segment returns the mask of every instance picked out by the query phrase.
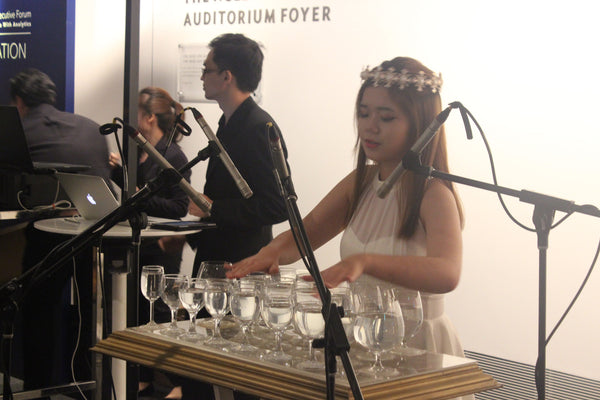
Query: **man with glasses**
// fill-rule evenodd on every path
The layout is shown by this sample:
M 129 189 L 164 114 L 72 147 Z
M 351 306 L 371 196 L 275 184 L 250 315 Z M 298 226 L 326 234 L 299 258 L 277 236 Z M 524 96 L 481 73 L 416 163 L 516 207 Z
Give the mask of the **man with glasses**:
M 213 260 L 224 260 L 235 262 L 254 254 L 272 240 L 272 225 L 287 220 L 286 207 L 274 176 L 266 123 L 272 123 L 279 130 L 272 117 L 255 103 L 252 95 L 261 80 L 263 59 L 263 54 L 258 43 L 240 34 L 224 34 L 209 42 L 210 51 L 204 63 L 202 79 L 206 98 L 217 102 L 223 113 L 220 119 L 216 135 L 242 176 L 254 193 L 248 200 L 244 198 L 220 158 L 211 156 L 207 168 L 204 194 L 211 204 L 210 217 L 191 201 L 189 213 L 217 224 L 217 228 L 205 230 L 188 238 L 189 242 L 196 250 L 193 272 L 195 277 L 202 261 Z M 184 398 L 199 398 L 198 388 L 191 394 L 184 385 Z M 287 158 L 287 151 L 282 139 L 282 145 Z M 239 392 L 236 397 L 241 398 Z

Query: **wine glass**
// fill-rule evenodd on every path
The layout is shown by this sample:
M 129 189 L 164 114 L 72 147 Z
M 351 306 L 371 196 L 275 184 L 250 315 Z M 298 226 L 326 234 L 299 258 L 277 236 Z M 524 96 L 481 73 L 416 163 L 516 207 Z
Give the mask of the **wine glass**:
M 178 326 L 176 317 L 177 311 L 180 305 L 179 292 L 180 288 L 187 283 L 187 276 L 180 274 L 164 274 L 164 289 L 160 299 L 168 306 L 171 312 L 171 321 L 168 327 L 160 331 L 160 333 L 167 336 L 176 337 L 185 332 L 184 330 Z
M 343 316 L 341 313 L 341 319 L 347 338 L 350 343 L 353 341 L 353 333 L 354 313 L 352 303 L 352 293 L 348 282 L 344 282 L 337 287 L 329 289 L 331 296 L 331 302 L 336 304 L 337 307 L 343 309 Z
M 258 308 L 258 317 L 249 324 L 249 331 L 254 342 L 258 342 L 262 346 L 263 342 L 268 341 L 266 333 L 271 333 L 260 313 L 260 294 L 264 284 L 272 281 L 272 276 L 265 272 L 259 271 L 257 272 L 253 272 L 241 278 L 240 281 L 252 281 L 256 286 L 256 291 L 259 295 Z
M 202 261 L 196 276 L 197 278 L 209 280 L 217 279 L 226 280 L 226 274 L 227 270 L 231 267 L 231 263 L 227 261 L 217 260 Z M 214 318 L 213 317 L 202 320 L 201 325 L 207 328 L 212 328 L 214 325 Z
M 220 325 L 222 318 L 226 315 L 229 310 L 229 304 L 228 299 L 230 291 L 231 281 L 224 279 L 206 279 L 206 288 L 204 294 L 204 302 L 207 310 L 214 320 L 214 325 L 212 337 L 205 342 L 206 345 L 219 348 L 220 350 L 227 351 L 231 344 L 231 343 L 222 337 L 220 331 Z
M 324 336 L 325 323 L 322 313 L 322 302 L 316 286 L 314 282 L 304 280 L 302 276 L 298 276 L 294 286 L 294 312 L 293 317 L 294 325 L 298 333 L 304 338 L 308 340 L 308 359 L 296 364 L 297 368 L 309 370 L 319 370 L 324 369 L 324 364 L 316 359 L 315 353 L 312 345 L 314 339 Z
M 181 339 L 193 342 L 198 342 L 205 338 L 205 336 L 197 331 L 196 326 L 196 318 L 197 314 L 204 305 L 204 294 L 206 286 L 206 281 L 198 278 L 188 278 L 184 284 L 179 288 L 179 298 L 182 304 L 187 311 L 190 319 L 188 331 L 180 336 Z
M 340 314 L 342 323 L 347 339 L 351 345 L 354 341 L 353 331 L 354 317 L 354 313 L 352 303 L 352 294 L 350 286 L 347 282 L 343 282 L 335 288 L 330 288 L 329 290 L 331 294 L 331 302 L 336 304 L 337 308 L 341 309 Z M 339 377 L 345 378 L 346 374 L 344 368 L 338 368 L 337 373 Z M 340 364 L 341 366 L 341 359 Z
M 292 284 L 294 283 L 297 277 L 297 270 L 295 267 L 291 266 L 279 266 L 279 270 L 278 274 L 274 275 L 275 280 L 283 281 L 288 280 L 292 282 Z
M 230 262 L 217 260 L 218 261 L 205 261 L 201 262 L 198 272 L 196 277 L 203 279 L 226 279 L 226 272 L 232 265 Z
M 275 334 L 276 342 L 275 349 L 264 354 L 262 358 L 266 360 L 289 366 L 292 357 L 284 352 L 282 348 L 282 336 L 284 331 L 290 324 L 292 320 L 292 314 L 293 302 L 292 298 L 293 288 L 293 283 L 288 280 L 283 281 L 273 281 L 265 283 L 261 291 L 261 315 L 267 325 Z
M 270 275 L 265 272 L 261 271 L 254 271 L 243 277 L 239 279 L 242 281 L 251 281 L 256 283 L 257 287 L 257 291 L 259 291 L 259 293 L 261 288 L 266 282 L 270 282 L 272 280 Z
M 370 351 L 376 357 L 372 366 L 366 369 L 359 370 L 362 374 L 378 378 L 386 378 L 400 374 L 395 368 L 385 368 L 382 363 L 381 356 L 382 352 L 391 350 L 400 345 L 404 335 L 404 324 L 401 307 L 398 301 L 394 298 L 393 291 L 375 285 L 365 284 L 359 284 L 354 287 L 353 294 L 355 311 L 354 334 L 355 341 Z
M 159 326 L 154 320 L 154 303 L 161 295 L 164 289 L 164 282 L 163 278 L 164 274 L 164 270 L 163 266 L 153 265 L 142 266 L 142 270 L 140 284 L 141 291 L 144 297 L 150 302 L 149 322 L 139 328 L 146 330 L 153 330 Z
M 259 297 L 257 289 L 259 285 L 258 281 L 245 279 L 241 279 L 231 284 L 230 295 L 230 310 L 232 315 L 239 324 L 242 332 L 242 343 L 238 346 L 234 348 L 235 352 L 254 354 L 258 352 L 258 348 L 250 344 L 248 336 L 249 325 L 258 319 L 260 310 L 259 305 Z
M 409 347 L 408 348 L 407 342 L 413 337 L 414 337 L 421 327 L 423 322 L 423 310 L 421 298 L 419 291 L 399 287 L 392 289 L 394 296 L 401 306 L 404 322 L 404 336 L 402 340 L 401 345 L 396 351 L 398 353 L 403 356 L 414 356 L 425 353 L 425 350 Z

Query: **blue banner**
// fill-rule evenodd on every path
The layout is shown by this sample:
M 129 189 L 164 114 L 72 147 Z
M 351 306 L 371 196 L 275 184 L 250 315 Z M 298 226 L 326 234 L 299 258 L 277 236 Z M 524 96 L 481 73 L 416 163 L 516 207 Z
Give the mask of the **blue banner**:
M 57 86 L 57 108 L 73 112 L 74 81 L 75 0 L 0 0 L 0 104 L 9 104 L 11 100 L 9 92 L 9 79 L 18 72 L 29 67 L 37 68 L 50 76 Z

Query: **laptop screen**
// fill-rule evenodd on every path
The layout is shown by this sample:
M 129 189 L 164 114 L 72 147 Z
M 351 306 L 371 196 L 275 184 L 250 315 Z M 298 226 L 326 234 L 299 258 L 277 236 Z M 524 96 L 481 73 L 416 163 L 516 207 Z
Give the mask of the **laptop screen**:
M 80 174 L 57 173 L 55 174 L 64 190 L 79 213 L 84 219 L 91 220 L 97 220 L 102 218 L 117 208 L 120 204 L 115 198 L 103 178 L 95 176 Z
M 17 108 L 12 106 L 0 106 L 0 167 L 4 169 L 8 169 L 27 172 L 33 172 L 33 164 L 29 154 L 29 150 L 23 130 L 20 117 Z

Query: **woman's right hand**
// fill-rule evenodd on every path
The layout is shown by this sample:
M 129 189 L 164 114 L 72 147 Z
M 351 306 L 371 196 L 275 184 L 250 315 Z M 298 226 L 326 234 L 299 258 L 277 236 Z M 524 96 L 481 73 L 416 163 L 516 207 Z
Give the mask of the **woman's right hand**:
M 111 168 L 120 167 L 121 165 L 121 160 L 119 155 L 111 152 L 109 155 L 109 165 Z
M 233 264 L 231 268 L 227 273 L 227 278 L 241 278 L 253 272 L 263 271 L 273 275 L 279 271 L 279 251 L 273 246 L 269 245 L 264 247 L 256 254 L 252 256 Z

